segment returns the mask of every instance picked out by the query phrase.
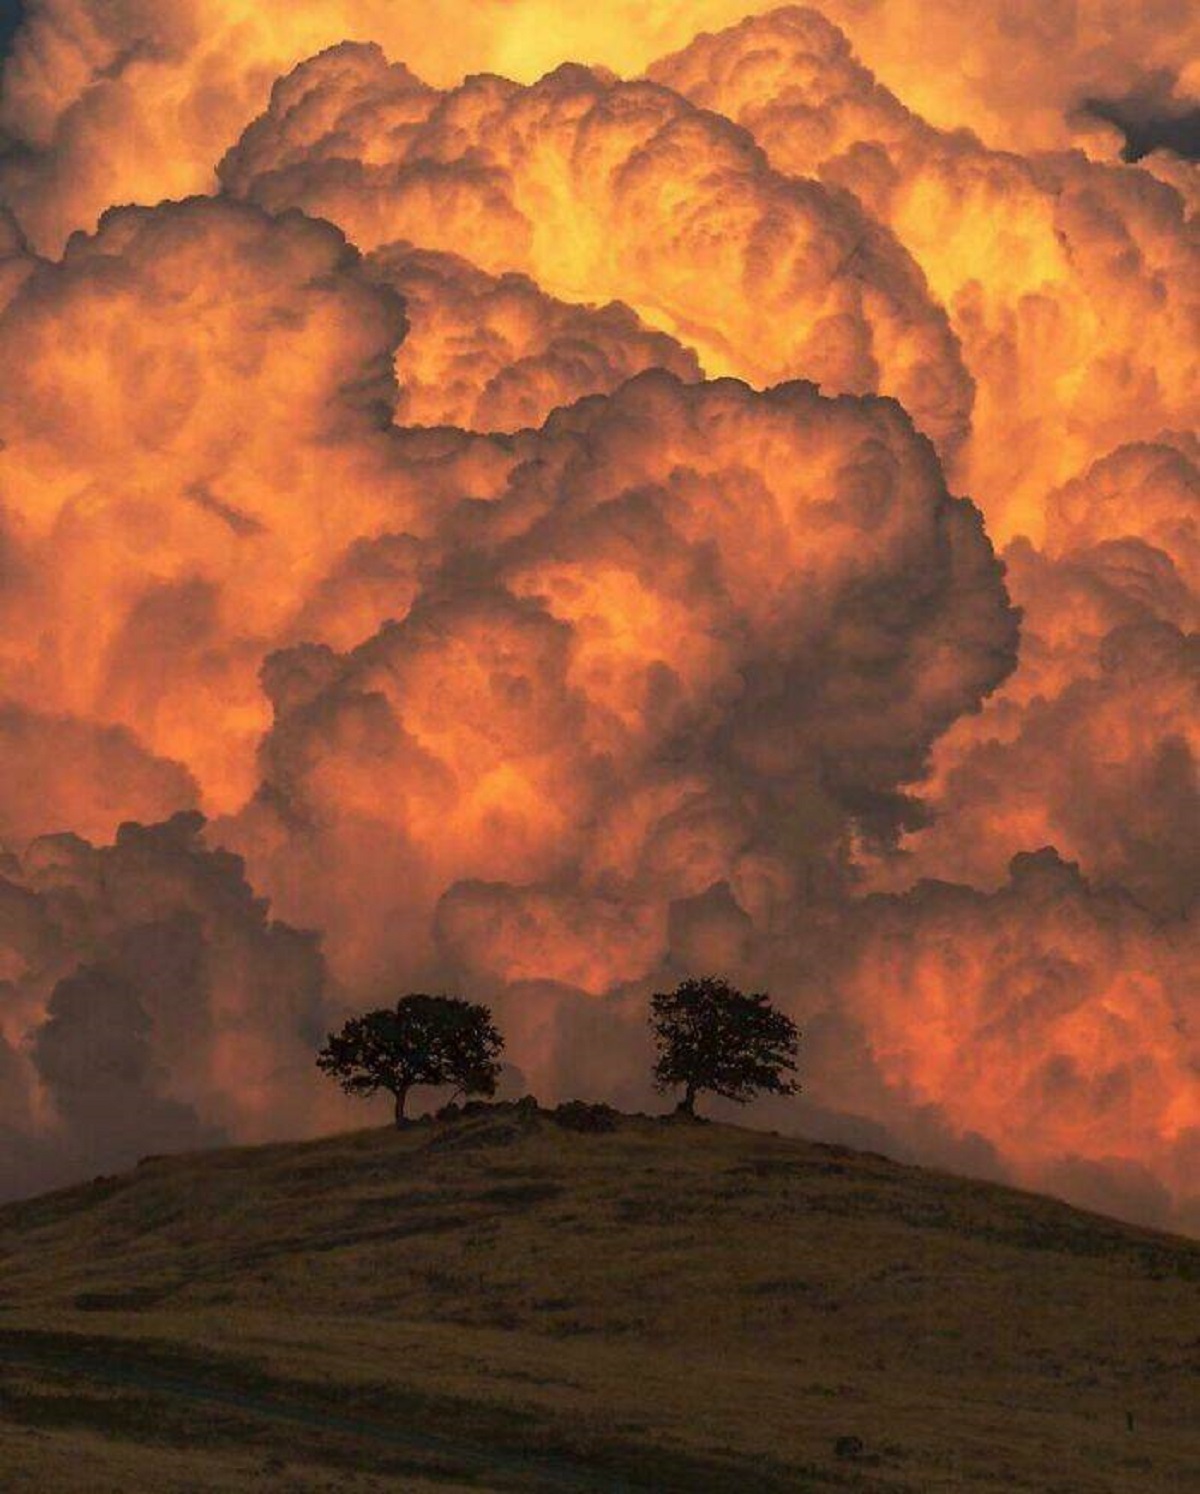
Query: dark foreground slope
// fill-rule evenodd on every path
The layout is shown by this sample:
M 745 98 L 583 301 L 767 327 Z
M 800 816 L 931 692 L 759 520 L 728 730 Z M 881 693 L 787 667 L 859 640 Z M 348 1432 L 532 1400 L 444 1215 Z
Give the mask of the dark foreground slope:
M 894 1164 L 881 1158 L 724 1127 L 623 1119 L 611 1133 L 572 1131 L 529 1109 L 502 1106 L 466 1118 L 322 1141 L 145 1161 L 134 1173 L 0 1210 L 0 1489 L 44 1494 L 272 1490 L 531 1490 L 728 1491 L 813 1490 L 1178 1491 L 1200 1471 L 1197 1358 L 1200 1246 L 1085 1215 L 1049 1200 Z

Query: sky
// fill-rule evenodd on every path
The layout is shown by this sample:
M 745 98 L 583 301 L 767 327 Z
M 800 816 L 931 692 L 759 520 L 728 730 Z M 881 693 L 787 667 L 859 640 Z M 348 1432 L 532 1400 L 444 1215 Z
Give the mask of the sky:
M 1086 106 L 1095 117 L 1110 122 L 1122 131 L 1126 138 L 1123 159 L 1136 162 L 1157 149 L 1166 149 L 1190 161 L 1200 160 L 1200 107 L 1161 108 L 1151 102 L 1148 107 L 1139 108 L 1137 98 L 1121 100 L 1090 100 Z
M 1196 12 L 1184 3 L 838 0 L 745 13 L 748 0 L 605 0 L 565 13 L 541 0 L 435 0 L 419 15 L 381 0 L 38 0 L 0 82 L 0 366 L 22 371 L 0 391 L 0 1196 L 16 1196 L 174 1148 L 321 1134 L 364 1119 L 312 1063 L 330 1026 L 410 990 L 447 990 L 488 1002 L 508 1038 L 506 1091 L 652 1107 L 647 1002 L 685 976 L 714 973 L 771 995 L 804 1029 L 801 1097 L 751 1106 L 747 1120 L 1040 1189 L 1145 1222 L 1200 1230 L 1198 658 L 1200 443 L 1197 433 Z
M 12 37 L 20 24 L 22 18 L 23 6 L 20 0 L 0 0 L 0 55 L 6 53 Z

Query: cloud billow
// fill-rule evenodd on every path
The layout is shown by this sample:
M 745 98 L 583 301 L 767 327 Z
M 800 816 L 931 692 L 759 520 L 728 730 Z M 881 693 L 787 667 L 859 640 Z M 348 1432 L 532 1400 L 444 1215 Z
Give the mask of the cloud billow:
M 1197 722 L 1196 173 L 1167 148 L 1132 167 L 1086 100 L 1194 98 L 1186 6 L 1024 5 L 828 1 L 815 8 L 602 0 L 549 36 L 521 3 L 400 8 L 379 0 L 325 0 L 306 6 L 40 0 L 16 40 L 0 88 L 0 364 L 0 520 L 0 1189 L 14 1194 L 169 1148 L 321 1131 L 346 1120 L 310 1066 L 323 1021 L 414 987 L 459 987 L 494 1003 L 525 1081 L 544 1093 L 646 1104 L 645 999 L 660 983 L 716 970 L 772 993 L 806 1027 L 805 1098 L 759 1117 L 1029 1184 L 1157 1222 L 1194 1226 Z

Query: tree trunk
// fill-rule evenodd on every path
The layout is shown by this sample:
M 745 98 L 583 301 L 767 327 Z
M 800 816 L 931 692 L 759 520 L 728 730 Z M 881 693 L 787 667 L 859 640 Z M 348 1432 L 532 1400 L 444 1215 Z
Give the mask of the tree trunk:
M 394 1101 L 394 1122 L 397 1129 L 402 1128 L 406 1123 L 405 1108 L 408 1091 L 406 1087 L 393 1091 Z
M 677 1113 L 691 1118 L 695 1118 L 695 1104 L 697 1091 L 695 1084 L 689 1082 L 686 1087 L 685 1095 L 679 1102 L 677 1106 Z

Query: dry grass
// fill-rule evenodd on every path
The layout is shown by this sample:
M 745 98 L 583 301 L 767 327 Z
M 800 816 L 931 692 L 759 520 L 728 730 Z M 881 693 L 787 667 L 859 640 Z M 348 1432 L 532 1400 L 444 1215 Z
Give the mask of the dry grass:
M 1200 1246 L 1082 1214 L 1050 1200 L 894 1164 L 881 1158 L 729 1128 L 625 1120 L 613 1134 L 568 1133 L 541 1116 L 500 1108 L 463 1121 L 147 1162 L 132 1174 L 0 1210 L 0 1396 L 0 1487 L 43 1491 L 425 1489 L 833 1490 L 1180 1491 L 1200 1472 L 1197 1329 Z M 860 1438 L 860 1456 L 838 1456 L 836 1442 Z

